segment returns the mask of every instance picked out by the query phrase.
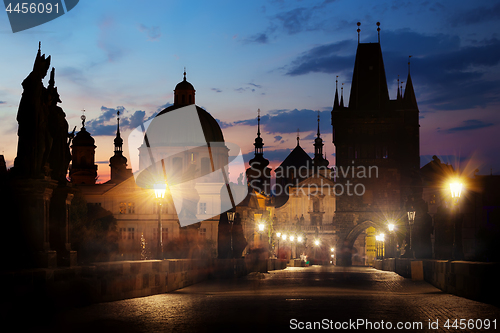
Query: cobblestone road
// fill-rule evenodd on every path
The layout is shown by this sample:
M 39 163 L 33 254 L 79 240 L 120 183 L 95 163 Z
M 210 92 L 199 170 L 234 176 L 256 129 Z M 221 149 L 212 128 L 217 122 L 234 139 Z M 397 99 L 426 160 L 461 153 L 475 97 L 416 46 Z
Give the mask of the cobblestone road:
M 345 271 L 341 268 L 332 266 L 313 266 L 305 268 L 290 268 L 265 274 L 248 276 L 237 280 L 208 281 L 167 294 L 93 305 L 59 313 L 46 323 L 44 328 L 31 329 L 26 331 L 63 332 L 217 332 L 277 332 L 306 329 L 315 325 L 322 330 L 337 330 L 378 331 L 392 324 L 392 331 L 397 331 L 398 322 L 408 325 L 404 332 L 438 332 L 449 331 L 444 326 L 447 320 L 459 319 L 456 330 L 450 327 L 450 331 L 481 331 L 476 327 L 482 324 L 483 331 L 489 319 L 490 332 L 500 331 L 500 309 L 492 305 L 477 302 L 444 293 L 425 282 L 415 282 L 401 277 L 396 274 L 363 267 L 353 267 Z M 474 320 L 473 328 L 460 329 L 460 319 Z M 429 321 L 438 325 L 429 329 Z M 364 324 L 352 326 L 364 320 Z

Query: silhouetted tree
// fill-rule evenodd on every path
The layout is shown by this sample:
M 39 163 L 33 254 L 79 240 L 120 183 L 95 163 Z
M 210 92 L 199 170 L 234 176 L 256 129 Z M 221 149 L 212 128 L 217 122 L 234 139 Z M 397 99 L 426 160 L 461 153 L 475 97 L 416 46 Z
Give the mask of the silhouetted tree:
M 98 261 L 108 261 L 112 259 L 112 255 L 117 252 L 118 246 L 117 221 L 111 212 L 97 205 L 87 204 L 81 192 L 76 192 L 71 205 L 70 222 L 71 226 L 70 234 L 72 246 L 74 250 L 78 251 L 78 258 L 81 263 L 88 263 Z

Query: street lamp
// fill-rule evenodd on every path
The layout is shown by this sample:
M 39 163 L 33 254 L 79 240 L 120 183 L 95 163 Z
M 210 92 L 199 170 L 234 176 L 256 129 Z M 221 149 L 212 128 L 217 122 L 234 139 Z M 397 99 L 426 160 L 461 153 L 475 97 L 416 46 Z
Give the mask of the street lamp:
M 377 243 L 378 241 L 377 251 L 377 255 L 378 259 L 383 259 L 384 257 L 384 244 L 385 236 L 382 232 L 381 234 L 375 236 Z
M 156 184 L 152 187 L 154 187 L 155 198 L 156 197 L 158 205 L 158 224 L 157 247 L 157 259 L 162 260 L 163 258 L 162 232 L 161 211 L 162 200 L 163 200 L 165 195 L 166 189 L 166 184 L 162 183 L 164 184 Z
M 230 211 L 228 211 L 227 214 L 228 220 L 231 225 L 230 233 L 231 233 L 230 243 L 231 253 L 231 260 L 234 256 L 233 247 L 233 226 L 236 212 Z
M 416 211 L 410 210 L 412 211 L 408 211 L 408 218 L 410 229 L 410 251 L 410 255 L 413 259 L 414 258 L 414 254 L 412 244 L 412 230 L 414 223 L 415 219 Z
M 395 256 L 394 235 L 395 226 L 393 223 L 389 223 L 388 225 L 389 235 L 389 245 L 388 247 L 390 251 L 389 250 L 388 256 L 391 257 L 397 257 Z
M 459 214 L 459 200 L 462 192 L 463 184 L 457 180 L 450 183 L 450 187 L 452 202 L 452 206 L 454 221 L 454 232 L 453 245 L 452 260 L 463 260 L 462 237 L 461 226 Z

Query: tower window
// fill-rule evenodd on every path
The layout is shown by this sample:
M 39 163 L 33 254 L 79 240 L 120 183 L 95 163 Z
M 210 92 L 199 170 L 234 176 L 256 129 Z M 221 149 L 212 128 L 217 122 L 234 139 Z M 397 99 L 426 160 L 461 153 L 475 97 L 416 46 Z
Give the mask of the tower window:
M 206 214 L 207 212 L 207 204 L 205 203 L 199 203 L 199 210 L 198 214 Z
M 206 228 L 200 228 L 199 231 L 199 235 L 205 238 L 206 236 Z
M 127 212 L 127 204 L 125 202 L 121 202 L 119 208 L 120 214 L 126 214 Z

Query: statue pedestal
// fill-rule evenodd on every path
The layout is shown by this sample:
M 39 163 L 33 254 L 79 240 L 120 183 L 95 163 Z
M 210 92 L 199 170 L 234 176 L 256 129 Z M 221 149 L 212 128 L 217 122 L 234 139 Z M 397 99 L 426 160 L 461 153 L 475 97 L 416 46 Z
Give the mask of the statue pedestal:
M 52 268 L 57 267 L 57 256 L 55 251 L 51 251 L 49 240 L 50 239 L 49 224 L 50 201 L 53 191 L 57 185 L 56 181 L 44 179 L 21 179 L 13 181 L 13 194 L 17 202 L 19 217 L 22 233 L 21 237 L 25 238 L 26 249 L 31 255 L 32 260 L 31 265 L 43 268 Z
M 74 191 L 70 184 L 65 184 L 54 189 L 50 203 L 50 244 L 53 250 L 57 251 L 57 260 L 58 266 L 77 266 L 77 252 L 71 250 L 71 245 L 69 235 L 69 215 L 71 202 L 74 196 Z

